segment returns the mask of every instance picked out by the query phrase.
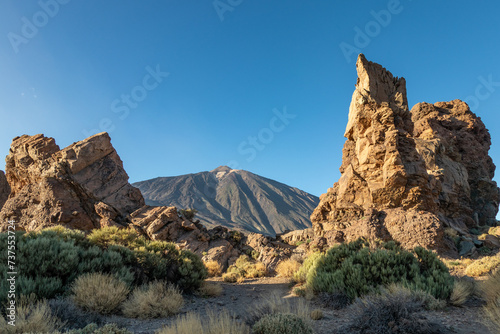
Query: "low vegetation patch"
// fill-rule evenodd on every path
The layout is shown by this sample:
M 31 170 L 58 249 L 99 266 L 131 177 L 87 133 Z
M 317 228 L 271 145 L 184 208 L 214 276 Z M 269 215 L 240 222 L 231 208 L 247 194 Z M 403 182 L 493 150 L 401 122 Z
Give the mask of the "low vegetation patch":
M 58 226 L 40 231 L 27 233 L 17 232 L 16 254 L 19 267 L 24 268 L 17 278 L 17 295 L 26 295 L 35 294 L 39 299 L 50 298 L 67 293 L 76 278 L 87 273 L 111 274 L 131 287 L 143 282 L 165 279 L 178 285 L 183 290 L 197 290 L 207 276 L 207 270 L 198 256 L 186 250 L 179 250 L 173 243 L 148 240 L 139 236 L 132 230 L 110 227 L 94 230 L 87 238 L 83 233 Z M 5 302 L 8 289 L 6 278 L 7 252 L 0 252 L 0 305 Z M 7 250 L 7 233 L 0 233 L 0 246 Z
M 498 270 L 489 276 L 487 280 L 483 281 L 479 284 L 479 289 L 483 298 L 486 302 L 486 307 L 485 305 L 484 310 L 486 317 L 485 322 L 492 330 L 492 332 L 496 332 L 500 333 L 500 270 Z
M 295 277 L 296 281 L 306 281 L 306 287 L 316 293 L 325 292 L 333 293 L 340 292 L 345 293 L 352 301 L 356 298 L 379 290 L 379 289 L 392 283 L 397 283 L 409 287 L 413 290 L 422 290 L 439 299 L 447 299 L 452 291 L 454 281 L 445 264 L 439 260 L 435 254 L 421 247 L 417 247 L 411 252 L 403 249 L 400 245 L 393 241 L 371 245 L 364 238 L 353 242 L 341 244 L 330 249 L 324 254 L 315 254 L 305 260 L 303 265 Z
M 251 324 L 255 324 L 260 319 L 264 316 L 270 314 L 276 314 L 280 313 L 293 314 L 306 321 L 310 321 L 311 311 L 309 303 L 302 298 L 285 298 L 276 293 L 270 293 L 272 294 L 260 296 L 258 301 L 249 307 L 248 311 L 247 322 Z
M 128 300 L 123 303 L 122 310 L 125 316 L 133 318 L 150 318 L 165 317 L 177 314 L 184 304 L 184 300 L 178 288 L 172 285 L 160 281 L 156 281 L 135 289 Z
M 92 323 L 81 329 L 70 330 L 70 331 L 65 332 L 65 334 L 133 334 L 133 333 L 124 328 L 121 328 L 117 325 L 113 323 L 111 324 L 107 324 L 101 327 L 100 327 L 96 324 Z
M 222 275 L 222 266 L 216 261 L 208 261 L 203 263 L 207 269 L 208 275 L 210 277 L 218 277 Z
M 281 277 L 292 278 L 296 272 L 300 269 L 301 265 L 302 264 L 296 261 L 297 260 L 288 259 L 279 263 L 276 269 L 276 271 Z
M 475 290 L 475 284 L 474 280 L 470 280 L 465 278 L 456 278 L 454 283 L 453 290 L 450 296 L 450 304 L 457 306 L 462 306 L 469 298 L 473 294 Z
M 222 277 L 224 281 L 229 282 L 240 282 L 247 278 L 254 278 L 263 277 L 267 274 L 267 270 L 264 264 L 260 262 L 253 260 L 249 256 L 245 255 L 241 255 L 236 261 L 233 265 L 229 266 L 228 270 Z
M 283 334 L 287 333 L 300 334 L 312 334 L 314 333 L 309 323 L 305 322 L 303 319 L 294 314 L 284 313 L 279 313 L 275 314 L 270 314 L 263 317 L 254 325 L 252 329 L 254 334 Z
M 442 326 L 431 322 L 420 314 L 424 309 L 424 303 L 413 294 L 403 289 L 398 289 L 394 291 L 390 291 L 382 288 L 381 293 L 367 295 L 358 299 L 350 306 L 350 310 L 354 315 L 348 324 L 338 331 L 338 333 L 353 334 L 369 333 L 376 334 L 390 333 L 411 334 L 440 334 L 448 332 Z
M 16 305 L 15 322 L 15 327 L 9 324 L 10 319 L 6 319 L 2 316 L 0 316 L 0 333 L 10 334 L 19 333 L 53 333 L 58 331 L 64 325 L 57 317 L 53 316 L 51 309 L 46 301 L 33 302 L 33 298 L 24 299 L 26 297 L 21 297 Z
M 216 283 L 204 282 L 198 291 L 199 295 L 203 296 L 204 297 L 216 297 L 221 295 L 223 290 L 222 285 Z
M 208 321 L 204 322 L 203 323 L 199 314 L 190 313 L 180 316 L 170 325 L 157 332 L 157 334 L 191 334 L 195 333 L 200 334 L 249 334 L 251 329 L 243 323 L 240 323 L 233 319 L 227 311 L 225 311 L 215 314 L 215 312 L 207 310 Z
M 465 270 L 465 274 L 473 277 L 486 275 L 491 272 L 500 267 L 500 253 L 492 256 L 485 256 L 479 259 L 474 261 L 467 266 Z

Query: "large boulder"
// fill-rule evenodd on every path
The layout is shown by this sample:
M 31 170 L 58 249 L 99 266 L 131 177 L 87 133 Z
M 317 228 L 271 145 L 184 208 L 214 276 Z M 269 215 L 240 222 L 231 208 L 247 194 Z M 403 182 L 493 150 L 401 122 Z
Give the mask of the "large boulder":
M 481 225 L 494 225 L 500 199 L 500 192 L 493 178 L 495 167 L 488 153 L 490 145 L 490 135 L 479 117 L 472 113 L 466 103 L 459 100 L 432 104 L 421 103 L 408 110 L 405 79 L 395 77 L 381 65 L 370 62 L 361 54 L 356 63 L 358 79 L 351 103 L 345 137 L 340 178 L 328 192 L 320 197 L 320 203 L 313 213 L 311 218 L 316 236 L 327 240 L 328 245 L 345 241 L 350 241 L 362 236 L 387 240 L 397 240 L 405 247 L 412 248 L 418 245 L 434 250 L 456 252 L 452 241 L 445 237 L 444 228 L 453 228 L 461 235 L 468 235 L 469 229 Z
M 6 159 L 6 177 L 11 189 L 10 197 L 4 204 L 0 213 L 0 223 L 14 219 L 17 228 L 28 231 L 35 230 L 54 225 L 63 225 L 67 227 L 88 230 L 101 227 L 101 219 L 105 225 L 125 225 L 127 215 L 144 205 L 144 200 L 139 190 L 128 183 L 128 176 L 123 168 L 122 162 L 111 144 L 109 134 L 100 133 L 60 150 L 54 139 L 45 137 L 41 134 L 33 136 L 24 135 L 13 139 L 9 154 Z M 3 230 L 6 225 L 0 225 Z

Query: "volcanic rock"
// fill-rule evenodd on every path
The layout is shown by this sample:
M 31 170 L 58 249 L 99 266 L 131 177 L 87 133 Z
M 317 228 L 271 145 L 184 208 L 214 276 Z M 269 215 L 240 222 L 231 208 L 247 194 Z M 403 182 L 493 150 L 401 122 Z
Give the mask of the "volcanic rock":
M 122 162 L 111 144 L 109 134 L 100 133 L 60 150 L 54 139 L 41 135 L 15 137 L 11 145 L 10 152 L 6 159 L 6 178 L 11 188 L 11 193 L 0 213 L 0 222 L 14 220 L 18 229 L 29 231 L 55 225 L 61 225 L 82 230 L 89 230 L 104 225 L 126 225 L 126 216 L 145 204 L 139 190 L 128 183 L 128 176 L 123 168 Z
M 0 170 L 0 211 L 7 200 L 10 193 L 10 187 L 5 176 L 4 172 Z
M 320 197 L 320 203 L 311 216 L 316 236 L 325 238 L 330 245 L 340 242 L 353 240 L 361 236 L 401 242 L 404 247 L 411 248 L 418 245 L 431 249 L 456 252 L 453 243 L 445 237 L 443 231 L 445 227 L 454 228 L 461 235 L 469 235 L 469 228 L 481 225 L 494 225 L 500 199 L 500 191 L 493 179 L 495 167 L 488 153 L 491 144 L 490 136 L 481 119 L 471 112 L 467 104 L 459 100 L 432 104 L 420 103 L 409 110 L 407 100 L 405 79 L 395 77 L 381 65 L 370 62 L 361 54 L 356 63 L 358 78 L 350 106 L 340 178 L 328 192 Z

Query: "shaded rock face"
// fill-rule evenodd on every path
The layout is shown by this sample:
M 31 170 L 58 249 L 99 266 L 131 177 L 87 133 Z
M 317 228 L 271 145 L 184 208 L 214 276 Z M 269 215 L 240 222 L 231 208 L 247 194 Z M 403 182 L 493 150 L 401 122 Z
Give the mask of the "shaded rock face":
M 456 250 L 451 242 L 445 238 L 443 231 L 445 227 L 455 228 L 461 235 L 467 235 L 469 228 L 479 225 L 494 225 L 500 197 L 497 185 L 492 180 L 495 168 L 488 152 L 491 143 L 489 133 L 480 119 L 460 100 L 432 104 L 420 103 L 409 110 L 407 101 L 405 80 L 394 76 L 380 65 L 370 62 L 361 54 L 356 63 L 358 79 L 350 106 L 348 123 L 346 129 L 340 180 L 320 198 L 320 203 L 311 216 L 315 235 L 325 238 L 328 244 L 356 239 L 361 236 L 400 241 L 406 247 L 411 248 L 418 245 L 437 250 Z
M 7 200 L 10 193 L 10 187 L 3 171 L 0 171 L 0 211 L 4 204 Z
M 144 202 L 139 190 L 128 184 L 128 176 L 123 168 L 122 162 L 111 144 L 109 134 L 100 133 L 60 150 L 54 139 L 45 137 L 41 134 L 33 136 L 24 135 L 13 140 L 9 154 L 6 159 L 6 177 L 11 189 L 10 197 L 5 203 L 0 213 L 0 222 L 15 220 L 17 228 L 30 231 L 57 224 L 72 228 L 87 230 L 105 225 L 120 225 L 126 223 L 126 215 L 143 206 Z

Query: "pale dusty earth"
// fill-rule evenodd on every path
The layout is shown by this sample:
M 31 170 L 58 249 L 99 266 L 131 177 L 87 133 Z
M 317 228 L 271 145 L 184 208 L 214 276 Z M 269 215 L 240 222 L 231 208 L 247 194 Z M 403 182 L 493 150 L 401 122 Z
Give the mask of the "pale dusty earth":
M 208 281 L 221 283 L 223 287 L 223 294 L 219 297 L 205 298 L 192 295 L 185 296 L 185 304 L 180 314 L 191 312 L 201 313 L 202 317 L 206 317 L 206 310 L 210 309 L 216 312 L 226 309 L 230 311 L 236 319 L 243 321 L 252 305 L 257 302 L 261 296 L 276 293 L 287 298 L 297 298 L 290 293 L 291 285 L 287 279 L 276 277 L 271 278 L 249 279 L 240 284 L 223 283 L 220 278 L 213 278 Z M 448 306 L 444 311 L 430 311 L 423 313 L 426 317 L 436 323 L 440 323 L 450 330 L 450 333 L 469 334 L 492 334 L 485 325 L 479 321 L 483 318 L 481 300 L 471 300 L 463 307 Z M 322 309 L 324 316 L 322 320 L 312 321 L 316 334 L 335 333 L 337 329 L 351 320 L 353 315 L 348 308 L 337 310 L 324 308 L 319 301 L 312 299 L 311 304 L 311 309 Z M 104 319 L 108 322 L 116 323 L 121 327 L 125 327 L 135 333 L 151 334 L 175 320 L 175 316 L 167 318 L 142 320 L 130 319 L 115 315 Z

